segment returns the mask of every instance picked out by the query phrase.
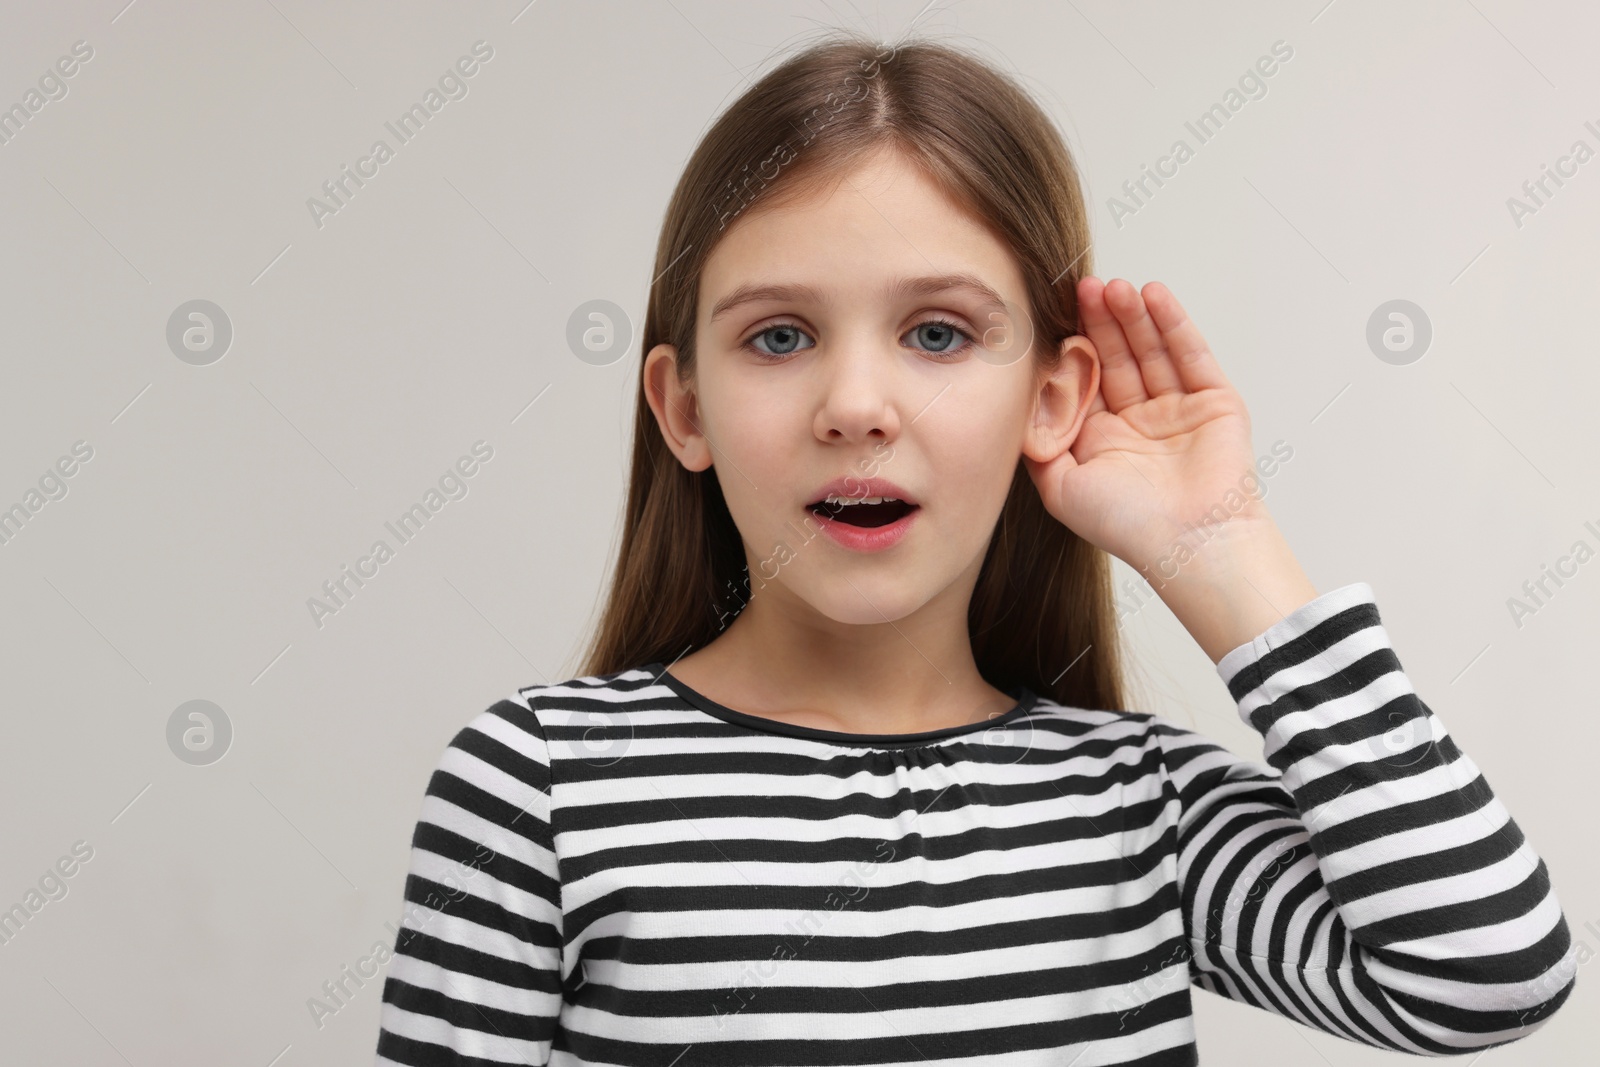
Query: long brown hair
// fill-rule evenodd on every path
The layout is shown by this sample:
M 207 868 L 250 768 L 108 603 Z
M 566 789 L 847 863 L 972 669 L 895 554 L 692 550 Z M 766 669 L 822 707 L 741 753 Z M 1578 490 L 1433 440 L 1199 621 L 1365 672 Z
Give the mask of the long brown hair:
M 728 225 L 753 204 L 775 205 L 827 182 L 876 149 L 896 148 L 1011 247 L 1026 280 L 1039 368 L 1055 366 L 1063 339 L 1081 332 L 1075 282 L 1091 270 L 1089 226 L 1076 168 L 1058 130 L 1025 91 L 978 56 L 926 39 L 891 47 L 838 30 L 768 72 L 725 110 L 699 143 L 675 188 L 660 232 L 640 354 L 666 342 L 676 346 L 681 379 L 692 375 L 700 270 Z M 666 446 L 647 401 L 642 372 L 636 399 L 632 462 L 621 545 L 605 606 L 580 670 L 590 676 L 671 661 L 714 640 L 750 593 L 744 550 L 713 469 L 687 471 Z M 1020 459 L 969 605 L 969 633 L 979 674 L 1002 690 L 1019 683 L 1069 706 L 1124 710 L 1122 668 L 1108 556 L 1049 515 Z

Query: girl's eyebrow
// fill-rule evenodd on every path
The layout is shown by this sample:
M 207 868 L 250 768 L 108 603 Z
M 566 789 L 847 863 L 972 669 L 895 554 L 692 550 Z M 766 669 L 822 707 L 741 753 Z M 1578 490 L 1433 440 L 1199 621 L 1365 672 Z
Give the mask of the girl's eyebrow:
M 963 292 L 978 299 L 980 312 L 1007 313 L 1006 304 L 997 292 L 974 274 L 960 272 L 948 274 L 899 278 L 888 284 L 883 291 L 884 298 L 893 299 L 953 292 Z M 752 283 L 737 287 L 717 302 L 710 314 L 709 322 L 741 305 L 758 301 L 802 302 L 807 301 L 826 306 L 829 302 L 820 290 L 813 286 L 801 283 L 768 284 Z

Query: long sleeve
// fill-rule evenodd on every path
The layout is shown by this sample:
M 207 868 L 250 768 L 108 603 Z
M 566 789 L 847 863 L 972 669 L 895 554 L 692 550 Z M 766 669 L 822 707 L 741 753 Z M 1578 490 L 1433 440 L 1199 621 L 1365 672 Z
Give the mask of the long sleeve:
M 499 701 L 460 730 L 445 750 L 429 782 L 414 835 L 404 894 L 407 907 L 383 989 L 376 1063 L 459 1067 L 497 1064 L 536 1065 L 547 1064 L 561 1006 L 562 911 L 551 823 L 550 758 L 544 735 L 528 704 L 520 698 Z
M 1193 982 L 1212 992 L 1278 1013 L 1350 1040 L 1419 1055 L 1453 1055 L 1514 1041 L 1536 1030 L 1566 1000 L 1573 987 L 1577 955 L 1545 866 L 1478 770 L 1413 690 L 1382 626 L 1367 582 L 1323 593 L 1217 663 L 1243 720 L 1263 737 L 1266 765 L 1248 761 L 1155 715 L 1171 782 L 1180 798 L 1179 882 Z

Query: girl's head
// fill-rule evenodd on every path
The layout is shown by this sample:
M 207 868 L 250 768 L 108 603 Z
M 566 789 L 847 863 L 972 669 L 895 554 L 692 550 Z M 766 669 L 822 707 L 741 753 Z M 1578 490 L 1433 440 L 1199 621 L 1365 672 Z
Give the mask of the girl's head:
M 1075 168 L 1057 129 L 1012 81 L 966 52 L 926 41 L 892 47 L 838 35 L 797 54 L 759 80 L 717 120 L 691 157 L 667 210 L 649 293 L 625 530 L 608 603 L 583 670 L 593 675 L 675 658 L 711 642 L 753 597 L 766 597 L 825 626 L 881 625 L 930 607 L 965 611 L 980 674 L 1002 689 L 1020 683 L 1076 707 L 1123 706 L 1108 558 L 1046 513 L 1020 456 L 1047 462 L 1072 443 L 1098 385 L 1098 359 L 1079 329 L 1075 282 L 1090 270 L 1088 226 Z M 841 496 L 896 495 L 918 505 L 906 536 L 885 551 L 857 552 L 822 534 L 810 506 L 842 481 Z

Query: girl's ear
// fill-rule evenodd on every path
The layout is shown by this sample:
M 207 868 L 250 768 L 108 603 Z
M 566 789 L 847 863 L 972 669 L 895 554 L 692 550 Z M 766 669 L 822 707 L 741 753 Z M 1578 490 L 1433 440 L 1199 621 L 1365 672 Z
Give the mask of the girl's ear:
M 1023 443 L 1023 453 L 1038 463 L 1050 463 L 1069 448 L 1081 431 L 1099 391 L 1100 363 L 1097 349 L 1085 335 L 1074 335 L 1062 341 L 1060 358 L 1055 369 L 1041 378 L 1033 412 Z
M 655 416 L 665 442 L 687 470 L 699 472 L 710 466 L 712 458 L 707 437 L 701 430 L 697 399 L 692 383 L 685 385 L 678 380 L 676 346 L 660 343 L 647 354 L 642 371 L 646 398 Z

